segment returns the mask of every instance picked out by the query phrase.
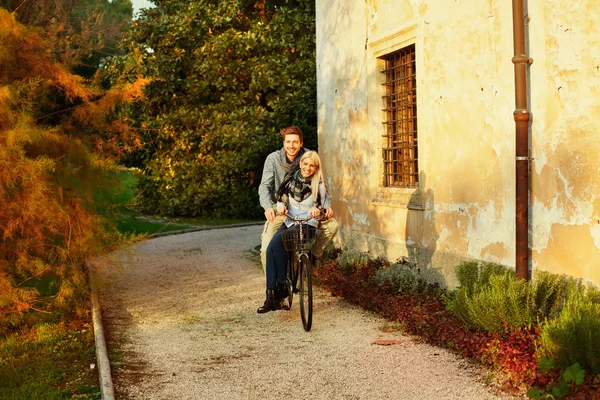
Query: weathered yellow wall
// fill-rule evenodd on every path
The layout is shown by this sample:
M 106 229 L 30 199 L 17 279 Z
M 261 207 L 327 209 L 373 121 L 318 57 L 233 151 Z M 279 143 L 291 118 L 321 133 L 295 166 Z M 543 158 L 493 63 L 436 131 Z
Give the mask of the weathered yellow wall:
M 600 28 L 597 22 L 600 12 L 598 1 L 590 0 L 576 2 L 562 1 L 534 2 L 530 5 L 531 25 L 531 55 L 534 59 L 531 69 L 531 106 L 533 115 L 532 134 L 532 236 L 532 259 L 534 268 L 586 278 L 600 284 L 600 134 Z
M 452 287 L 456 284 L 452 267 L 461 259 L 474 258 L 514 265 L 515 218 L 514 103 L 512 13 L 510 1 L 446 0 L 431 1 L 401 0 L 354 2 L 330 0 L 317 0 L 317 37 L 319 144 L 339 221 L 344 225 L 339 241 L 393 259 L 403 255 L 415 258 L 430 277 Z M 529 47 L 534 62 L 531 67 L 532 155 L 532 206 L 531 210 L 532 266 L 536 268 L 584 277 L 600 282 L 600 201 L 597 196 L 600 177 L 600 145 L 592 122 L 599 115 L 600 37 L 594 22 L 599 13 L 591 0 L 575 5 L 565 1 L 530 2 Z M 378 57 L 412 41 L 416 43 L 420 190 L 381 190 L 382 101 Z

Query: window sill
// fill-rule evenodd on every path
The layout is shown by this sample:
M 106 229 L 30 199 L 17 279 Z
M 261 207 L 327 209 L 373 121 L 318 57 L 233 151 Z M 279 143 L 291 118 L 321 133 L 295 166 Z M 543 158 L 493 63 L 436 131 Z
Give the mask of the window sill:
M 422 198 L 422 193 L 419 189 L 413 188 L 398 188 L 380 187 L 377 191 L 375 198 L 371 201 L 372 205 L 377 206 L 391 207 L 418 210 L 424 210 Z

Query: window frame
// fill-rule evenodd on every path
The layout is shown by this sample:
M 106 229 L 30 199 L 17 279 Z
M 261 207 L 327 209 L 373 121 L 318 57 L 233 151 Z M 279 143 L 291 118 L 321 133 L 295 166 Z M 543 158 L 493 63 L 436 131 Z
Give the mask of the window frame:
M 382 149 L 382 185 L 386 187 L 407 188 L 419 188 L 418 147 L 418 130 L 416 64 L 416 45 L 413 43 L 378 58 L 383 61 L 384 68 L 380 71 L 385 77 L 384 92 L 382 96 L 383 108 L 383 121 L 384 129 Z
M 388 207 L 405 209 L 424 210 L 422 191 L 421 187 L 396 187 L 383 185 L 383 160 L 382 155 L 384 127 L 384 113 L 381 109 L 382 98 L 385 90 L 383 86 L 385 79 L 381 71 L 385 66 L 382 57 L 411 45 L 415 45 L 416 79 L 417 85 L 420 81 L 419 71 L 423 61 L 420 49 L 423 45 L 421 36 L 417 41 L 418 26 L 417 22 L 398 27 L 396 31 L 384 36 L 377 36 L 376 31 L 369 37 L 368 44 L 369 56 L 372 61 L 370 72 L 373 78 L 369 87 L 369 99 L 370 108 L 379 112 L 370 115 L 370 133 L 380 138 L 376 157 L 373 161 L 377 167 L 372 169 L 371 181 L 373 190 L 371 204 L 376 207 Z M 423 162 L 418 162 L 419 173 L 424 167 Z M 417 107 L 420 102 L 417 95 Z

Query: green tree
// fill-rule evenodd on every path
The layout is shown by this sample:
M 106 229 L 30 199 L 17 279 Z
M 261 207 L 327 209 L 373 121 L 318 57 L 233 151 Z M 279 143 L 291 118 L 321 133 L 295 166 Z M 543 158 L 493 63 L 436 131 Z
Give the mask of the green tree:
M 265 155 L 281 145 L 280 127 L 298 124 L 306 134 L 305 145 L 316 147 L 316 86 L 314 2 L 307 0 L 290 1 L 204 0 L 190 2 L 181 0 L 170 1 L 156 0 L 157 7 L 147 10 L 134 22 L 124 43 L 125 56 L 114 58 L 110 67 L 116 73 L 135 75 L 139 72 L 153 81 L 146 87 L 147 102 L 130 108 L 129 114 L 143 131 L 144 151 L 137 154 L 136 162 L 143 167 L 142 194 L 147 211 L 159 214 L 228 217 L 249 217 L 261 215 L 258 201 L 257 188 Z

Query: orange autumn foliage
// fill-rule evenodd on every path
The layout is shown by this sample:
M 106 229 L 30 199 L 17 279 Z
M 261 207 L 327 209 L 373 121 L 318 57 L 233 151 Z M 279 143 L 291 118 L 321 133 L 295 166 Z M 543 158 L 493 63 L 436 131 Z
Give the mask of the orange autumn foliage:
M 25 26 L 15 20 L 15 15 L 0 8 L 0 330 L 18 322 L 23 313 L 31 310 L 50 311 L 66 303 L 70 297 L 85 295 L 87 287 L 83 264 L 88 257 L 99 253 L 116 238 L 106 227 L 105 222 L 91 211 L 91 193 L 94 187 L 102 182 L 114 164 L 107 155 L 96 152 L 93 148 L 109 148 L 114 154 L 121 145 L 136 145 L 136 132 L 115 116 L 114 110 L 129 101 L 140 99 L 146 81 L 140 78 L 132 84 L 112 86 L 108 91 L 76 75 L 52 56 L 53 43 L 51 39 L 40 34 L 40 29 Z M 47 294 L 39 293 L 34 284 L 49 276 L 58 285 Z

